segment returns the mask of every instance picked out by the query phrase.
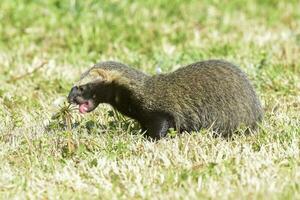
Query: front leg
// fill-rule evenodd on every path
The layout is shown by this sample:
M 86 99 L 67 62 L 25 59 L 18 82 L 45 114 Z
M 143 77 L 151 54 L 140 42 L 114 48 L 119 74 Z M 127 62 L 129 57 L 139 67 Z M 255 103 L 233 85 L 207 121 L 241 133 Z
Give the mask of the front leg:
M 157 140 L 165 136 L 166 136 L 167 132 L 170 127 L 170 123 L 168 118 L 167 117 L 159 116 L 153 116 L 143 124 L 142 125 L 143 129 L 146 131 L 146 135 L 150 137 L 155 140 Z

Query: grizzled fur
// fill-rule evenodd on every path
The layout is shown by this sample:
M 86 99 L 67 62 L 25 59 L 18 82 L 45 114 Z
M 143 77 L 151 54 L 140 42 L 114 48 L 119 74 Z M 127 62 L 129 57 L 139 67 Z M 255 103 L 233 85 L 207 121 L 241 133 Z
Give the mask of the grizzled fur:
M 81 81 L 89 74 L 94 71 L 100 78 L 93 79 L 84 84 L 79 83 L 76 87 L 81 88 L 81 93 L 77 92 L 71 91 L 69 95 L 69 101 L 73 103 L 76 96 L 81 96 L 85 99 L 93 99 L 93 107 L 91 110 L 95 109 L 99 103 L 108 103 L 122 113 L 138 121 L 147 135 L 153 138 L 158 139 L 165 136 L 169 128 L 175 128 L 178 132 L 187 131 L 195 131 L 205 128 L 209 128 L 219 134 L 224 136 L 228 136 L 235 132 L 240 126 L 245 126 L 251 129 L 255 129 L 258 122 L 262 120 L 262 110 L 260 102 L 252 86 L 244 73 L 236 66 L 228 62 L 220 60 L 209 60 L 188 65 L 177 70 L 171 73 L 149 76 L 139 71 L 117 62 L 104 62 L 97 64 L 82 75 Z

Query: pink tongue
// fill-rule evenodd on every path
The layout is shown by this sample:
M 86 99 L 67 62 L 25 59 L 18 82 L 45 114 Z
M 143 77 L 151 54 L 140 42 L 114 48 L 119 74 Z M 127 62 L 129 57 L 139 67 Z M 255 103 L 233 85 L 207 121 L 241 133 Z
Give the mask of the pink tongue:
M 79 105 L 79 109 L 80 113 L 85 114 L 88 110 L 88 103 L 84 103 L 84 104 Z

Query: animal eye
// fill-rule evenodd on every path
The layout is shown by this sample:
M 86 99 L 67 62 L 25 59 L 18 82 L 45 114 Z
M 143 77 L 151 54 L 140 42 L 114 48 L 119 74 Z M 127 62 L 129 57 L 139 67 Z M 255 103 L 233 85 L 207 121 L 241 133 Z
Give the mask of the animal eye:
M 81 92 L 83 92 L 84 89 L 83 86 L 79 86 L 78 90 Z

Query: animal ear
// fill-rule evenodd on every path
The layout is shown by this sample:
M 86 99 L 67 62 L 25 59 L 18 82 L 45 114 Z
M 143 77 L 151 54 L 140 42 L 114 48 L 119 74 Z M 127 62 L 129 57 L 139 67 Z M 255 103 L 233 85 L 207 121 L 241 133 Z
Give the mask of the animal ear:
M 93 68 L 89 70 L 82 74 L 80 79 L 76 85 L 83 85 L 92 82 L 97 82 L 95 81 L 102 82 L 109 82 L 109 76 L 107 71 L 102 69 L 97 68 Z
M 109 76 L 107 71 L 102 69 L 96 68 L 94 68 L 89 71 L 89 76 L 90 76 L 96 80 L 99 80 L 103 82 L 109 82 Z

